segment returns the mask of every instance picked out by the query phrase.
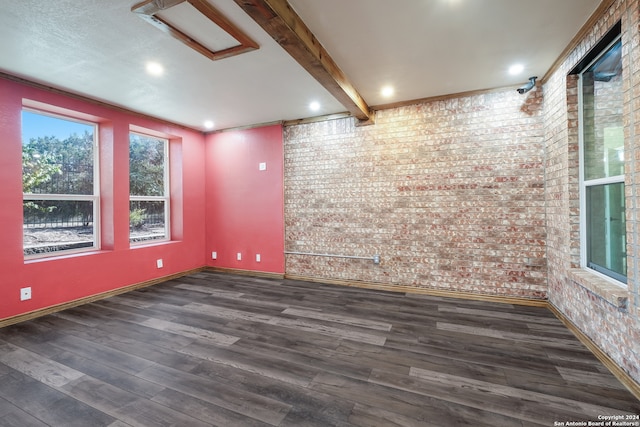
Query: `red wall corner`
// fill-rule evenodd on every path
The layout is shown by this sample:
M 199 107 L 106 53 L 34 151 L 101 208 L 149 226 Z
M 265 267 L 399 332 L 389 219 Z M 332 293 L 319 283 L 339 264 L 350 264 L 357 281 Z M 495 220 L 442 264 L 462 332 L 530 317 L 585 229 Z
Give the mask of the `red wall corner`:
M 276 273 L 284 273 L 284 173 L 283 130 L 280 124 L 265 127 L 209 134 L 206 138 L 206 185 L 206 250 L 209 266 Z M 265 163 L 266 169 L 260 170 L 260 163 Z M 212 252 L 217 252 L 217 259 L 212 259 Z M 261 261 L 256 260 L 256 254 L 260 254 Z M 236 259 L 239 252 L 242 260 Z

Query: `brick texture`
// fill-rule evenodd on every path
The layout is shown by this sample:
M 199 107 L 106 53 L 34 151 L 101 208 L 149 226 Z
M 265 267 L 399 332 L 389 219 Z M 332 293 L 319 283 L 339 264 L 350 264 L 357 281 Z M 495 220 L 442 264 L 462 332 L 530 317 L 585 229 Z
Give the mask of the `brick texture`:
M 639 2 L 634 0 L 616 2 L 603 15 L 562 65 L 544 84 L 545 162 L 546 187 L 549 300 L 597 345 L 636 380 L 640 382 L 640 324 L 638 320 L 638 226 L 637 175 L 639 134 L 637 125 L 640 121 L 640 89 L 638 34 L 638 21 Z M 627 234 L 628 290 L 621 289 L 619 294 L 628 299 L 627 305 L 613 303 L 612 299 L 593 291 L 587 271 L 576 271 L 580 266 L 579 140 L 578 127 L 578 81 L 576 76 L 567 74 L 618 20 L 622 24 L 623 64 L 622 86 L 624 91 L 623 114 L 625 142 L 625 171 Z
M 323 278 L 353 280 L 486 294 L 546 299 L 546 246 L 544 192 L 542 98 L 540 88 L 523 96 L 512 90 L 427 103 L 380 111 L 373 126 L 355 127 L 352 118 L 292 126 L 285 129 L 285 243 L 287 251 L 358 256 L 381 255 L 380 266 L 364 260 L 287 255 L 286 273 Z
M 633 378 L 640 383 L 639 217 L 640 139 L 640 0 L 618 0 L 602 15 L 560 67 L 540 86 L 522 97 L 513 90 L 460 97 L 379 111 L 374 126 L 356 127 L 351 118 L 290 126 L 285 129 L 285 249 L 289 251 L 369 257 L 380 253 L 380 266 L 368 260 L 286 255 L 287 274 L 506 296 L 546 298 Z M 580 270 L 580 224 L 577 78 L 567 74 L 618 20 L 622 24 L 626 207 L 627 233 L 628 288 L 614 294 L 626 303 L 616 304 L 589 285 L 587 270 Z

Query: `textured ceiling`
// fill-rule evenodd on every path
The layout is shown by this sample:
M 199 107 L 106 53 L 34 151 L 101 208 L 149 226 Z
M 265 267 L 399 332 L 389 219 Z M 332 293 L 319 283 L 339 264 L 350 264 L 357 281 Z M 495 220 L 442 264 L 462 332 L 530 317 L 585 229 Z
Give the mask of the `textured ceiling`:
M 339 103 L 231 0 L 209 0 L 212 4 L 260 45 L 258 50 L 217 61 L 212 61 L 136 16 L 130 9 L 137 0 L 20 0 L 0 0 L 0 71 L 190 127 L 203 129 L 204 120 L 213 120 L 217 129 L 302 118 L 346 111 Z M 372 106 L 446 94 L 508 86 L 526 82 L 530 75 L 543 75 L 597 7 L 598 0 L 330 0 L 290 0 L 291 4 L 368 103 Z M 162 64 L 166 70 L 161 77 L 148 76 L 144 63 L 152 60 Z M 510 76 L 506 69 L 515 62 L 523 63 L 525 70 L 520 76 Z M 392 98 L 382 98 L 379 88 L 386 84 L 394 85 L 396 92 Z M 314 100 L 320 103 L 320 110 L 312 113 L 307 106 Z

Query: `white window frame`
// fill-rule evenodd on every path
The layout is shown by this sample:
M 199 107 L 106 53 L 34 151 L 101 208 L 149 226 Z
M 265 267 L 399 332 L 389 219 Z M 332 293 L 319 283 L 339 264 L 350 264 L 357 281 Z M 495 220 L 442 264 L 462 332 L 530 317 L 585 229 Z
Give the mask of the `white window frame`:
M 587 216 L 586 195 L 588 187 L 592 187 L 609 184 L 625 183 L 624 174 L 609 177 L 585 180 L 585 168 L 584 129 L 584 110 L 583 87 L 583 72 L 587 70 L 601 58 L 614 45 L 622 39 L 620 34 L 615 39 L 604 48 L 578 75 L 578 106 L 579 150 L 579 184 L 580 190 L 579 194 L 580 200 L 580 267 L 599 277 L 625 289 L 629 288 L 627 284 L 615 278 L 589 267 L 588 265 L 587 242 Z
M 129 135 L 134 134 L 147 138 L 162 140 L 164 145 L 163 150 L 164 154 L 163 165 L 163 188 L 164 196 L 136 196 L 129 194 L 129 201 L 164 201 L 164 218 L 165 222 L 164 227 L 164 231 L 165 237 L 161 239 L 152 239 L 131 241 L 131 233 L 129 236 L 130 245 L 135 246 L 152 244 L 170 241 L 171 239 L 171 229 L 170 225 L 171 221 L 170 214 L 170 182 L 169 139 L 165 137 L 160 137 L 147 134 L 143 132 L 133 131 L 129 130 Z
M 93 208 L 93 245 L 90 247 L 86 247 L 74 249 L 68 249 L 25 255 L 24 259 L 34 259 L 94 251 L 100 248 L 100 202 L 99 139 L 99 125 L 96 123 L 79 119 L 74 117 L 65 116 L 42 110 L 27 107 L 23 107 L 21 111 L 27 111 L 32 113 L 81 124 L 93 127 L 93 193 L 92 195 L 47 194 L 47 193 L 23 193 L 23 207 L 25 201 L 36 201 L 40 200 L 61 201 L 91 201 Z M 24 226 L 24 217 L 23 219 L 23 228 Z

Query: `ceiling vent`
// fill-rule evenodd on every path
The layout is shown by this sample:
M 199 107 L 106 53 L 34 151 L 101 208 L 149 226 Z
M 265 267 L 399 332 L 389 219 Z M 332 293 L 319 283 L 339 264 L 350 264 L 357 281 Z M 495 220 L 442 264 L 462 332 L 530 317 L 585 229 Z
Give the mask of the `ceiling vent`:
M 147 0 L 133 6 L 131 11 L 151 24 L 212 60 L 218 60 L 253 50 L 258 49 L 258 44 L 250 38 L 216 9 L 207 0 Z

